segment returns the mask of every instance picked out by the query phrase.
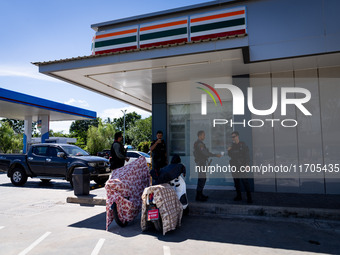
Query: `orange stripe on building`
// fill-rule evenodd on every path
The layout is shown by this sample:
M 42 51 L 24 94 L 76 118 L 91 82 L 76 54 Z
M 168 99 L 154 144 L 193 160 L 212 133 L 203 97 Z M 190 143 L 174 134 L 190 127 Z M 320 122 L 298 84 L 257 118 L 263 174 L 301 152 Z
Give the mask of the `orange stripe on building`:
M 140 31 L 144 31 L 156 29 L 161 28 L 173 26 L 178 25 L 187 24 L 187 20 L 180 20 L 182 21 L 177 21 L 168 23 L 160 24 L 146 27 L 142 27 L 141 26 Z
M 191 23 L 204 21 L 209 20 L 215 19 L 228 17 L 233 16 L 244 14 L 245 14 L 245 11 L 243 10 L 239 11 L 238 11 L 226 13 L 214 15 L 203 17 L 191 19 Z
M 137 31 L 137 29 L 132 29 L 128 30 L 122 31 L 110 33 L 101 35 L 97 35 L 96 38 L 97 39 L 109 37 L 120 35 L 122 35 L 132 33 L 136 33 Z

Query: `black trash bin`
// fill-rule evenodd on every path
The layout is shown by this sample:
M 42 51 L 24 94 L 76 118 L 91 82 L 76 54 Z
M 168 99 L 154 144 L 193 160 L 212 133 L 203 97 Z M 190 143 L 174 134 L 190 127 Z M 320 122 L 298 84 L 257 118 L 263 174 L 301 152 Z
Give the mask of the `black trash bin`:
M 76 167 L 72 175 L 72 179 L 74 191 L 74 195 L 78 196 L 81 195 L 89 195 L 90 187 L 90 176 L 89 171 L 87 167 Z

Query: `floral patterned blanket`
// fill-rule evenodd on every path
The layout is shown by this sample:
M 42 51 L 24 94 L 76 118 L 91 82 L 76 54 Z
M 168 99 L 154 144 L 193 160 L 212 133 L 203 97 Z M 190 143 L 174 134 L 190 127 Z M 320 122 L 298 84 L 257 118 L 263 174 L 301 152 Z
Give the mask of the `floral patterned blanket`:
M 120 168 L 114 170 L 111 175 L 110 179 L 106 183 L 105 188 L 107 193 L 106 206 L 106 230 L 108 230 L 109 226 L 114 219 L 113 211 L 111 209 L 112 203 L 116 201 L 118 214 L 119 218 L 123 223 L 131 221 L 137 216 L 141 209 L 142 203 L 141 195 L 142 195 L 144 189 L 149 186 L 149 182 L 150 178 L 149 174 L 149 170 L 147 166 L 146 159 L 143 157 L 141 157 L 127 165 Z

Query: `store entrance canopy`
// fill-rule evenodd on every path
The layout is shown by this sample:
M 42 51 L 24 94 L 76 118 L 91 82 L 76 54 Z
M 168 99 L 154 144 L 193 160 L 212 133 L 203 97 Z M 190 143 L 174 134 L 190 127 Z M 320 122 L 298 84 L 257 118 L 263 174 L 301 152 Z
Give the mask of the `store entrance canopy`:
M 39 67 L 39 72 L 81 87 L 133 105 L 151 112 L 152 98 L 152 84 L 157 83 L 186 81 L 190 80 L 197 81 L 213 77 L 222 77 L 256 73 L 281 72 L 291 70 L 316 68 L 322 66 L 331 66 L 339 62 L 340 53 L 268 61 L 251 63 L 247 58 L 248 51 L 247 47 L 224 50 L 215 50 L 226 47 L 222 40 L 215 42 L 208 42 L 202 45 L 197 44 L 158 49 L 147 51 L 142 51 L 119 54 L 96 55 L 53 61 L 33 63 Z M 238 38 L 238 44 L 242 44 L 243 38 Z
M 239 66 L 243 65 L 243 58 L 242 49 L 210 52 L 199 54 L 192 54 L 178 55 L 169 50 L 164 52 L 165 48 L 158 51 L 159 57 L 149 55 L 150 58 L 146 59 L 144 51 L 121 54 L 113 54 L 90 56 L 69 59 L 61 61 L 57 61 L 33 63 L 39 67 L 40 72 L 87 89 L 130 104 L 138 107 L 147 111 L 151 111 L 152 97 L 152 93 L 151 89 L 153 83 L 172 82 L 194 79 L 198 79 L 226 75 Z

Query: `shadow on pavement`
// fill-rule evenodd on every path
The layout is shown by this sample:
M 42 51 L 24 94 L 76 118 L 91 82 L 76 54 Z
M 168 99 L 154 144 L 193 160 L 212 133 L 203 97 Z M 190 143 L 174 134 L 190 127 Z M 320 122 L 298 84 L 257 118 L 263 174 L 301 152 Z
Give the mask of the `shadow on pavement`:
M 183 242 L 189 239 L 211 242 L 216 242 L 259 247 L 265 247 L 279 249 L 320 253 L 339 254 L 340 246 L 339 241 L 340 233 L 335 231 L 318 229 L 315 225 L 303 223 L 276 221 L 271 221 L 248 219 L 217 219 L 188 216 L 183 219 L 181 227 L 173 231 L 169 232 L 164 236 L 158 235 L 159 240 L 167 242 Z M 149 234 L 154 235 L 153 231 L 145 234 Z
M 108 233 L 109 232 L 125 237 L 133 237 L 142 234 L 140 226 L 140 217 L 139 215 L 136 219 L 131 222 L 125 227 L 123 228 L 119 226 L 115 223 L 115 221 L 110 224 Z M 102 230 L 106 231 L 106 213 L 104 208 L 104 212 L 82 221 L 76 223 L 69 226 L 69 227 L 84 228 L 88 228 L 93 229 Z
M 193 216 L 185 216 L 182 220 L 182 226 L 174 231 L 168 232 L 165 236 L 155 230 L 151 230 L 142 232 L 140 225 L 140 214 L 134 221 L 129 223 L 126 227 L 121 228 L 114 221 L 110 226 L 108 232 L 125 237 L 134 237 L 146 235 L 153 236 L 164 242 L 180 243 L 189 240 L 224 243 L 257 247 L 263 247 L 288 250 L 320 253 L 339 254 L 340 246 L 339 242 L 340 236 L 340 232 L 329 229 L 320 229 L 313 221 L 303 222 L 275 221 L 271 221 L 241 218 L 235 219 L 230 218 L 226 219 L 220 219 L 208 218 Z M 90 218 L 69 226 L 71 227 L 96 229 L 105 231 L 106 217 L 106 211 Z
M 47 183 L 45 183 L 37 180 L 35 181 L 27 181 L 27 183 L 23 186 L 18 187 L 14 186 L 11 182 L 7 183 L 0 184 L 1 187 L 5 187 L 26 188 L 31 188 L 50 189 L 57 189 L 72 190 L 72 189 L 69 182 L 57 182 L 51 181 Z
M 17 187 L 13 185 L 10 181 L 7 183 L 0 184 L 0 187 L 7 187 L 26 188 L 31 188 L 50 189 L 56 189 L 73 190 L 69 182 L 65 181 L 55 181 L 51 180 L 50 182 L 43 182 L 38 179 L 33 179 L 35 180 L 28 180 L 24 186 Z M 90 183 L 90 191 L 93 190 L 104 187 L 102 186 L 104 185 L 99 185 L 94 183 Z
M 106 226 L 106 212 L 103 212 L 92 217 L 76 223 L 71 225 L 69 225 L 69 227 L 82 228 L 87 228 L 99 230 L 105 230 Z

